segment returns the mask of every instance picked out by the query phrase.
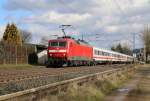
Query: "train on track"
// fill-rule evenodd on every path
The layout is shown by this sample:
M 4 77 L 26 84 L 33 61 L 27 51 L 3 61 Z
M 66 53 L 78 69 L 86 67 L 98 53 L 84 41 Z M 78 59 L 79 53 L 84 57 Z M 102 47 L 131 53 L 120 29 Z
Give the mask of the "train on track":
M 60 37 L 56 39 L 50 40 L 49 39 L 47 52 L 48 58 L 47 66 L 55 66 L 59 67 L 64 66 L 74 66 L 91 65 L 95 65 L 105 63 L 132 63 L 134 60 L 135 59 L 131 56 L 123 54 L 109 50 L 107 50 L 99 48 L 93 47 L 83 40 L 76 40 L 72 38 L 69 36 L 63 36 L 65 37 Z

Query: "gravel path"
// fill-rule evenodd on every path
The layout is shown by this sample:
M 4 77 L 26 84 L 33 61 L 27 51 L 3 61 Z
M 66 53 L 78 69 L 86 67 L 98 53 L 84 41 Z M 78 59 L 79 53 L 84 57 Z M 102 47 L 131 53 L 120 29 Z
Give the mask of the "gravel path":
M 115 91 L 114 91 L 109 95 L 105 97 L 104 101 L 150 101 L 150 65 L 145 65 L 147 66 L 141 66 L 137 72 L 132 79 L 125 83 L 123 87 L 120 88 Z

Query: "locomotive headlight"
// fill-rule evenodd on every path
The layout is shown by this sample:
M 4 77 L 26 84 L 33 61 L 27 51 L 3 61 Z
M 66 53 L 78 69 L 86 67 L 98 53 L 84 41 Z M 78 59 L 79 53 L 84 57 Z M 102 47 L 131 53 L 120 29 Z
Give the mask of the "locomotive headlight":
M 51 56 L 52 56 L 52 54 L 48 54 Z
M 65 56 L 66 56 L 66 54 L 62 54 Z

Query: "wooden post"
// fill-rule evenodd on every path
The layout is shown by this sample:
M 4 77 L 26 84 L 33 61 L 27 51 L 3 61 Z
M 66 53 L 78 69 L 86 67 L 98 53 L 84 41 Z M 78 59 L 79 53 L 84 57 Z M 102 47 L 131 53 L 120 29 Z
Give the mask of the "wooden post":
M 16 66 L 18 62 L 17 61 L 17 44 L 15 47 L 15 53 L 16 57 L 15 55 L 16 59 Z
M 28 56 L 27 47 L 25 47 L 26 49 L 26 64 L 28 64 Z
M 4 43 L 4 48 L 3 46 L 4 50 L 3 53 L 4 51 L 3 55 L 4 53 L 3 60 L 3 64 L 5 65 L 6 53 L 4 52 L 6 52 L 5 48 L 6 50 L 5 45 Z

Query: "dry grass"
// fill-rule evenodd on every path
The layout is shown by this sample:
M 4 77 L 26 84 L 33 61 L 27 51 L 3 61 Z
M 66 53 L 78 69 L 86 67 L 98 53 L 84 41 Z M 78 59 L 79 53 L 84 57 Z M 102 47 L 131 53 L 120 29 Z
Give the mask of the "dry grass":
M 34 66 L 27 64 L 6 64 L 4 65 L 0 65 L 0 69 L 11 69 L 9 68 L 13 69 L 11 68 L 16 69 L 21 69 L 28 68 L 32 68 Z
M 118 87 L 118 83 L 114 83 L 110 81 L 106 80 L 103 81 L 97 81 L 93 83 L 92 81 L 90 84 L 89 84 L 81 86 L 79 86 L 75 84 L 69 86 L 66 92 L 59 92 L 59 94 L 55 95 L 51 95 L 41 101 L 100 101 L 104 98 L 105 94 L 111 93 L 110 92 Z

